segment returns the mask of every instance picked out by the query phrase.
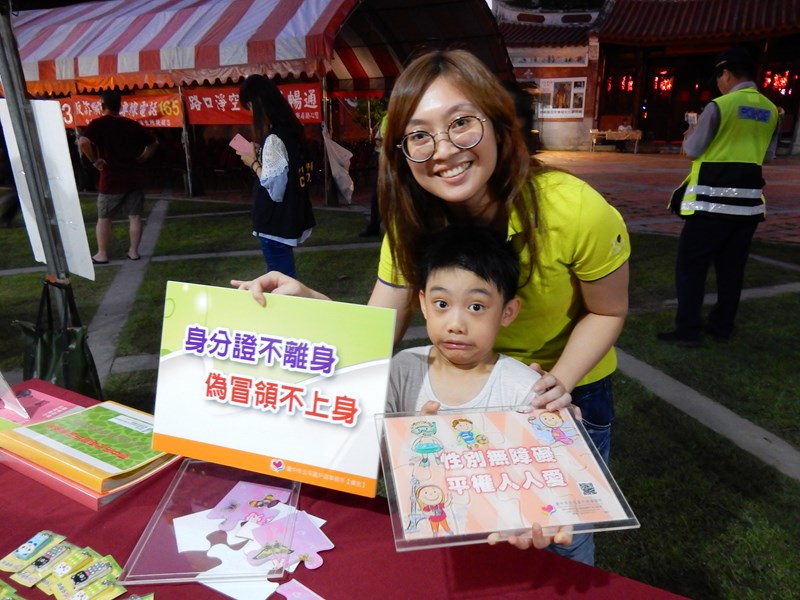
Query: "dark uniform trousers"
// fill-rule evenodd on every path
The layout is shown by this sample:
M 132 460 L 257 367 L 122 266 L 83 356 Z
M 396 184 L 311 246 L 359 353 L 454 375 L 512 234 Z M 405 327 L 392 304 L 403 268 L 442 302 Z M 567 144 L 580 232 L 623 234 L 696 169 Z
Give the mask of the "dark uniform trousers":
M 696 214 L 686 219 L 680 236 L 676 268 L 676 283 L 678 299 L 678 308 L 676 316 L 676 332 L 681 338 L 693 339 L 699 337 L 703 330 L 702 310 L 707 275 L 710 265 L 714 264 L 717 286 L 717 302 L 709 314 L 707 332 L 726 339 L 732 334 L 741 294 L 745 267 L 754 233 L 758 224 L 757 220 L 741 220 Z

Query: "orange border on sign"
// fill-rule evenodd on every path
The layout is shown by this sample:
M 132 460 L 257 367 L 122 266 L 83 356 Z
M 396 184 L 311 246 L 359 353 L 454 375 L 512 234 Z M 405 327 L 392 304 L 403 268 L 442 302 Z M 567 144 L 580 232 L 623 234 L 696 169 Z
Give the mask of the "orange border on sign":
M 152 445 L 155 450 L 161 451 L 274 476 L 300 482 L 307 483 L 371 498 L 376 496 L 377 478 L 370 478 L 288 460 L 283 458 L 254 453 L 154 432 Z M 275 460 L 283 462 L 282 468 L 278 470 L 271 466 Z

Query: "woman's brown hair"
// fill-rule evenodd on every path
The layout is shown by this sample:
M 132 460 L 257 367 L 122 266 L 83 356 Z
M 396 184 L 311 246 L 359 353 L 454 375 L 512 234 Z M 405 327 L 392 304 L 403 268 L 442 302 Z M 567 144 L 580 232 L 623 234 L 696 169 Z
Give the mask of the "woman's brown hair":
M 433 236 L 451 221 L 446 202 L 427 192 L 416 182 L 405 157 L 398 145 L 406 133 L 405 128 L 426 90 L 437 77 L 444 77 L 466 94 L 493 125 L 498 147 L 497 165 L 488 183 L 491 199 L 501 205 L 492 227 L 504 234 L 512 210 L 521 215 L 530 214 L 530 218 L 522 218 L 523 237 L 533 257 L 536 205 L 531 175 L 543 168 L 540 162 L 531 159 L 519 128 L 512 98 L 492 72 L 472 53 L 459 49 L 426 53 L 413 60 L 399 77 L 392 91 L 380 162 L 378 183 L 380 211 L 386 230 L 395 266 L 410 287 L 420 289 L 419 255 Z

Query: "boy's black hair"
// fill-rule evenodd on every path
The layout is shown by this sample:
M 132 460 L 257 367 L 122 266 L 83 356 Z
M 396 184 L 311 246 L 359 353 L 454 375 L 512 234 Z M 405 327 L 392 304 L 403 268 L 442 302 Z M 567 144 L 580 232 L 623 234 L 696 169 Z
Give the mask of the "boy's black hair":
M 519 259 L 510 242 L 493 230 L 475 225 L 459 225 L 449 226 L 437 234 L 422 254 L 421 273 L 421 282 L 425 287 L 432 272 L 436 270 L 457 267 L 471 272 L 480 278 L 495 285 L 506 302 L 514 298 L 517 292 L 520 273 Z

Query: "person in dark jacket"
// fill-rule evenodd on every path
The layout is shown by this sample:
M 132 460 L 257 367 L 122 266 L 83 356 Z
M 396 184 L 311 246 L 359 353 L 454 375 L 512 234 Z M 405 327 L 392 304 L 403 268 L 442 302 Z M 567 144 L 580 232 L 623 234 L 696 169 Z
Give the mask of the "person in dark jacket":
M 309 195 L 310 176 L 312 168 L 304 135 L 304 129 L 288 102 L 274 83 L 263 75 L 252 75 L 245 80 L 240 89 L 240 104 L 252 112 L 253 152 L 237 152 L 241 159 L 257 176 L 253 189 L 252 221 L 253 235 L 259 238 L 268 271 L 277 271 L 293 277 L 296 273 L 293 249 L 309 237 L 315 222 Z

